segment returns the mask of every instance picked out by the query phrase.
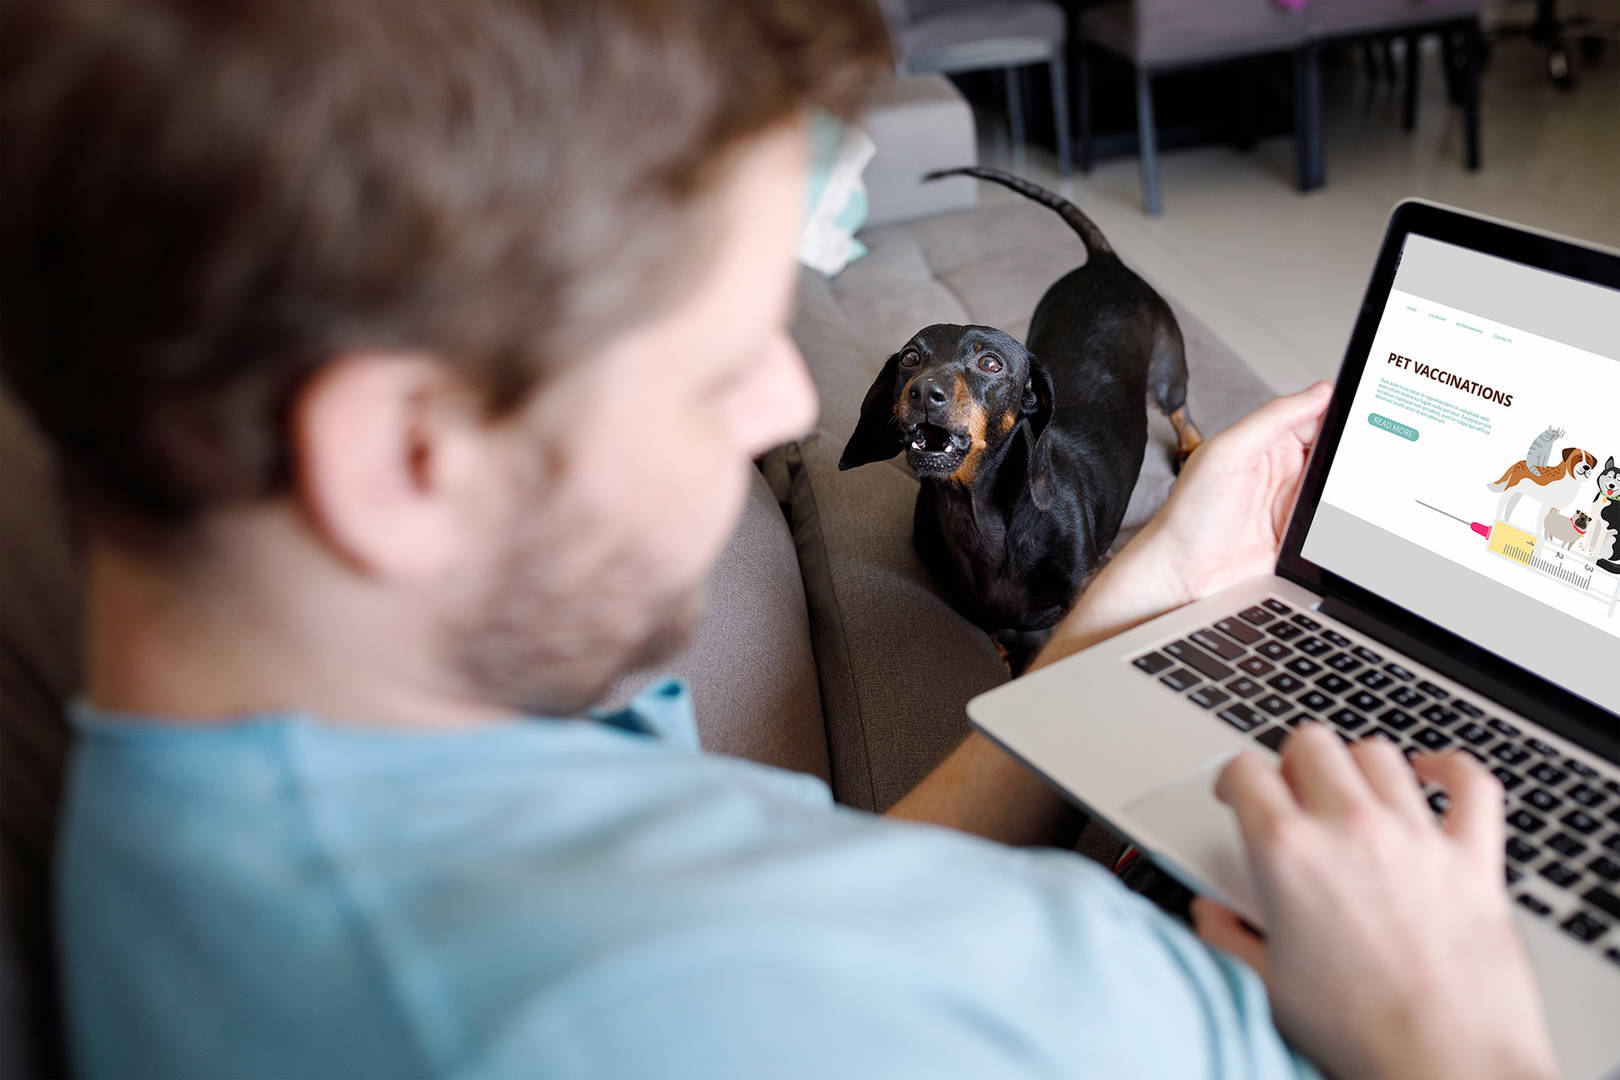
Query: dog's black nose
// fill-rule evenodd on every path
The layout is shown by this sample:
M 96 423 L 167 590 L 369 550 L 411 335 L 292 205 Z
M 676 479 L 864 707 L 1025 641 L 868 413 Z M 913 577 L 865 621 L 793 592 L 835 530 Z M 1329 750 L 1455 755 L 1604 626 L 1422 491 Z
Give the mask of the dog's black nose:
M 943 406 L 949 399 L 949 395 L 938 380 L 928 377 L 913 380 L 908 389 L 908 398 L 913 404 L 933 406 Z

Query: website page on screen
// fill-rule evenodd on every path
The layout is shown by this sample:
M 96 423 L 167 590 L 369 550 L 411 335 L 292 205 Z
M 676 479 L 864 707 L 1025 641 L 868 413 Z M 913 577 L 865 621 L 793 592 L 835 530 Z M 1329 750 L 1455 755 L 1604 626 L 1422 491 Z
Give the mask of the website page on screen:
M 1302 551 L 1305 558 L 1612 711 L 1620 711 L 1620 415 L 1620 293 L 1417 236 L 1410 236 Z

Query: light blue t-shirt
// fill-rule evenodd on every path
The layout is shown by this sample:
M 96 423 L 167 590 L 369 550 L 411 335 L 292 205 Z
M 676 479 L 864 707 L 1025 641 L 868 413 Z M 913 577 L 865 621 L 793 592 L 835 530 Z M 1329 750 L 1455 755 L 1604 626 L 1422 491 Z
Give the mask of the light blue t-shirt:
M 620 714 L 432 732 L 340 727 L 306 715 L 259 715 L 216 727 L 175 726 L 75 709 L 80 734 L 60 844 L 59 930 L 74 1064 L 88 1077 L 372 1077 L 763 1078 L 1223 1077 L 1246 1080 L 1314 1075 L 1277 1037 L 1259 981 L 1076 854 L 1009 849 L 937 828 L 890 822 L 835 806 L 820 780 L 699 751 L 687 695 L 667 682 Z

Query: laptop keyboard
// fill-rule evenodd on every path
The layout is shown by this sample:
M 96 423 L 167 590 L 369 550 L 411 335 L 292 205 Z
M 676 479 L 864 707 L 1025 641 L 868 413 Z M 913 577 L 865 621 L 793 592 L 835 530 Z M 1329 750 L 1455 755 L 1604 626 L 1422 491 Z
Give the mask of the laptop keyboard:
M 1290 729 L 1309 719 L 1333 726 L 1346 743 L 1365 738 L 1387 738 L 1410 757 L 1421 751 L 1462 749 L 1491 769 L 1506 790 L 1506 881 L 1514 901 L 1536 916 L 1553 920 L 1567 933 L 1620 966 L 1620 771 L 1600 760 L 1580 758 L 1494 714 L 1486 701 L 1455 693 L 1415 666 L 1396 662 L 1342 628 L 1325 624 L 1320 617 L 1273 597 L 1133 659 L 1134 667 L 1259 743 L 1277 752 Z M 1448 808 L 1446 793 L 1431 786 L 1424 791 L 1437 814 Z

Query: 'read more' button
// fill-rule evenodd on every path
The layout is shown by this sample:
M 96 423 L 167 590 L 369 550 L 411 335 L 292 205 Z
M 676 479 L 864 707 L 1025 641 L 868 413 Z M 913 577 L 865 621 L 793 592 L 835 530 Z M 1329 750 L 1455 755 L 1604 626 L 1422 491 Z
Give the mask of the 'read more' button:
M 1369 413 L 1368 422 L 1373 426 L 1407 440 L 1414 442 L 1418 440 L 1419 434 L 1418 430 L 1377 413 Z

